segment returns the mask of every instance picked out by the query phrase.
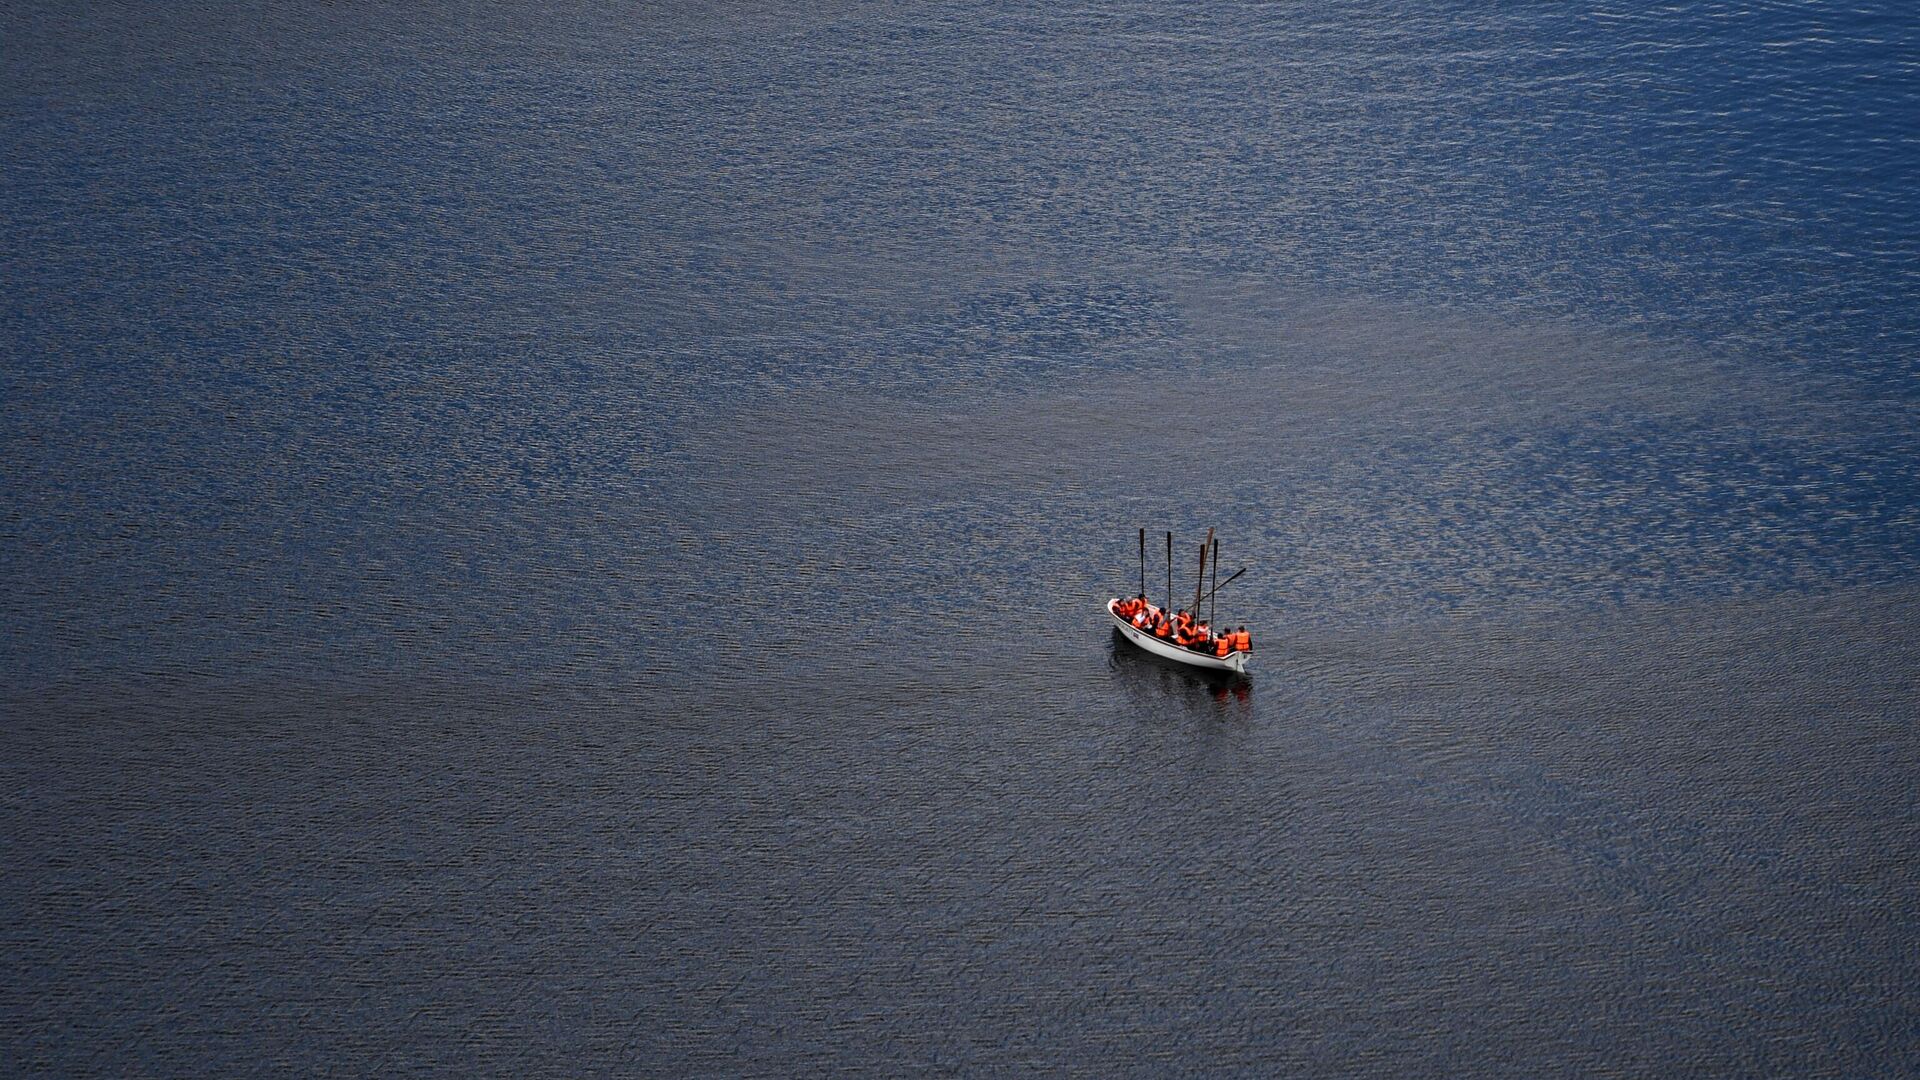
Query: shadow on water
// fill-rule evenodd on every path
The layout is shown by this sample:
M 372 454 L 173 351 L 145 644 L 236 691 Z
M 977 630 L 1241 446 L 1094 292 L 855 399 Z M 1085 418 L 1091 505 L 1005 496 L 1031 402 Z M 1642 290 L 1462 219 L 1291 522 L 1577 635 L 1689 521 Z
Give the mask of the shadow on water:
M 1249 714 L 1252 703 L 1252 683 L 1245 675 L 1191 667 L 1147 652 L 1129 642 L 1117 628 L 1110 634 L 1109 667 L 1118 683 L 1136 703 L 1164 705 L 1170 702 L 1188 707 L 1208 705 L 1229 709 L 1237 718 Z

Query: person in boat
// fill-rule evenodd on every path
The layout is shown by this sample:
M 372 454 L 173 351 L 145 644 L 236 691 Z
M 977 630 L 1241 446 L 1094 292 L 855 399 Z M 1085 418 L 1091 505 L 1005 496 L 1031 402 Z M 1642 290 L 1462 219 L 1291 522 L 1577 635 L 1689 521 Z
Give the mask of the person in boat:
M 1235 629 L 1223 631 L 1215 640 L 1210 650 L 1216 657 L 1223 658 L 1237 651 L 1251 652 L 1250 635 L 1243 625 Z
M 1194 640 L 1191 647 L 1204 651 L 1211 648 L 1213 637 L 1208 621 L 1202 620 L 1195 625 L 1193 636 Z
M 1169 639 L 1173 637 L 1173 621 L 1168 618 L 1163 611 L 1155 610 L 1150 631 L 1157 637 L 1164 639 Z
M 1123 620 L 1130 620 L 1137 610 L 1135 598 L 1122 598 L 1115 606 L 1115 614 Z
M 1153 609 L 1149 606 L 1141 606 L 1131 618 L 1132 625 L 1138 629 L 1150 632 L 1153 616 Z

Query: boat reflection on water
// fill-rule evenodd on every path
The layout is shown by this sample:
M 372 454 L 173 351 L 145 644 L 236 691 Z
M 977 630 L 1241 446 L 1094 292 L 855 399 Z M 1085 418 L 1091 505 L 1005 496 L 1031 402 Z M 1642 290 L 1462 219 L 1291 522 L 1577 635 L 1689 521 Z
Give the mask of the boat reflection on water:
M 1251 708 L 1252 682 L 1239 673 L 1198 668 L 1156 656 L 1132 645 L 1116 627 L 1110 637 L 1109 666 L 1119 684 L 1138 702 L 1153 702 L 1163 705 L 1170 700 L 1190 706 L 1212 705 L 1215 712 L 1226 706 L 1239 714 Z

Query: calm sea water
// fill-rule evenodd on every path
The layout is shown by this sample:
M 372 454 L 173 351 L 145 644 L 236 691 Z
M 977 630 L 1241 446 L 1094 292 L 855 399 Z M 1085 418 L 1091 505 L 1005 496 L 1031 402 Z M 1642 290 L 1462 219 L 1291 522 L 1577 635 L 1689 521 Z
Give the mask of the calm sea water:
M 1341 1075 L 1910 1075 L 1920 1054 L 1920 128 L 1920 12 L 1905 4 L 1184 5 L 430 5 L 427 9 L 33 4 L 0 12 L 0 1070 L 9 1075 L 995 1073 Z M 1221 618 L 1252 627 L 1255 677 L 1222 683 L 1150 661 L 1111 635 L 1100 603 L 1140 584 L 1135 529 L 1149 529 L 1148 588 L 1189 594 L 1206 527 L 1222 536 Z

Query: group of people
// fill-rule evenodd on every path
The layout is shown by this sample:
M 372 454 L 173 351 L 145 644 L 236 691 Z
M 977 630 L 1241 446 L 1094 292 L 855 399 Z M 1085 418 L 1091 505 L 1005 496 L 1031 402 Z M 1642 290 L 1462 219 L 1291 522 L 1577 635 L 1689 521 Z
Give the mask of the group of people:
M 1144 595 L 1120 600 L 1115 608 L 1116 614 L 1140 630 L 1177 645 L 1223 658 L 1233 652 L 1251 652 L 1251 637 L 1244 626 L 1223 630 L 1216 634 L 1205 620 L 1198 620 L 1183 609 L 1170 616 L 1147 600 Z

